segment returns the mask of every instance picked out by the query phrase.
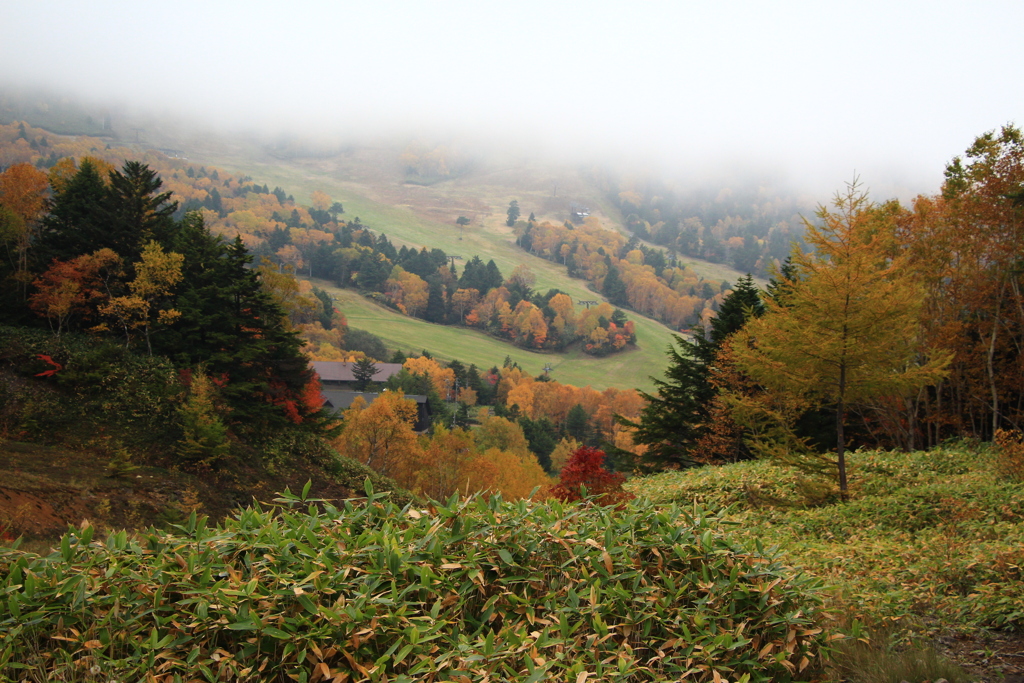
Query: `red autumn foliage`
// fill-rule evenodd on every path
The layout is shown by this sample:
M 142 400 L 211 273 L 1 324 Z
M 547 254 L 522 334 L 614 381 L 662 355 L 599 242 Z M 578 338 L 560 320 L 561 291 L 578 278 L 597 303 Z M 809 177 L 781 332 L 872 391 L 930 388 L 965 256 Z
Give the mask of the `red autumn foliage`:
M 284 382 L 277 380 L 270 381 L 271 394 L 266 399 L 271 403 L 282 408 L 288 419 L 295 424 L 302 424 L 306 418 L 312 416 L 320 410 L 324 403 L 319 376 L 314 373 L 311 379 L 298 392 L 288 389 Z
M 593 496 L 598 503 L 604 505 L 618 505 L 635 497 L 621 488 L 625 480 L 625 475 L 608 471 L 602 466 L 606 455 L 603 451 L 590 447 L 582 446 L 572 453 L 566 465 L 561 472 L 559 484 L 552 488 L 551 492 L 553 496 L 565 502 L 574 502 L 582 499 L 584 495 L 582 489 L 586 489 L 586 496 Z
M 51 369 L 38 373 L 34 376 L 39 377 L 48 377 L 56 375 L 57 372 L 63 369 L 63 365 L 55 361 L 48 355 L 42 354 L 37 354 L 39 359 L 51 365 Z
M 301 402 L 304 408 L 304 412 L 308 414 L 315 413 L 321 409 L 325 402 L 322 392 L 322 388 L 319 376 L 315 371 L 309 382 L 303 388 L 301 398 Z

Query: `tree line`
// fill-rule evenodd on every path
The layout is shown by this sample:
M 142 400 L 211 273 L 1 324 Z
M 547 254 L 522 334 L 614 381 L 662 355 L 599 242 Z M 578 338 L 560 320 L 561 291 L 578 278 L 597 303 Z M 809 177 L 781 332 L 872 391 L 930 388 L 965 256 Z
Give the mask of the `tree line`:
M 685 255 L 716 263 L 728 264 L 737 270 L 761 276 L 769 275 L 772 267 L 786 258 L 792 241 L 802 241 L 804 229 L 800 214 L 809 206 L 793 196 L 784 194 L 766 183 L 719 187 L 711 185 L 679 189 L 655 178 L 621 177 L 609 173 L 594 177 L 607 198 L 619 208 L 632 235 L 666 247 L 672 256 Z
M 514 221 L 518 245 L 530 253 L 564 265 L 569 276 L 586 280 L 594 291 L 600 292 L 612 305 L 626 307 L 660 321 L 677 330 L 706 325 L 717 310 L 729 286 L 728 282 L 704 278 L 676 258 L 666 255 L 664 250 L 643 245 L 635 236 L 627 240 L 621 233 L 603 227 L 595 216 L 586 217 L 578 225 L 568 220 L 561 224 L 548 221 L 537 222 L 532 215 L 527 221 Z
M 1024 135 L 1013 125 L 979 136 L 963 155 L 948 163 L 940 192 L 916 198 L 909 208 L 894 201 L 875 203 L 854 182 L 805 224 L 807 252 L 797 244 L 763 293 L 746 280 L 726 299 L 708 334 L 698 333 L 692 341 L 677 336 L 666 375 L 638 420 L 623 420 L 637 429 L 634 439 L 643 446 L 632 453 L 654 466 L 728 460 L 760 454 L 777 456 L 812 472 L 827 475 L 845 496 L 848 484 L 844 453 L 857 446 L 927 449 L 953 437 L 991 441 L 1005 431 L 1020 431 L 1024 420 L 1024 191 Z

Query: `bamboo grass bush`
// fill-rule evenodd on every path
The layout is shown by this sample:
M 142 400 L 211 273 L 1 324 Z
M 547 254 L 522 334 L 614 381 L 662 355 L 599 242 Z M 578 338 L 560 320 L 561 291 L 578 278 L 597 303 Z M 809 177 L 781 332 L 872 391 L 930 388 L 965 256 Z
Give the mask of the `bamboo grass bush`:
M 736 545 L 725 532 L 722 516 L 697 507 L 659 509 L 637 500 L 618 511 L 597 505 L 454 498 L 426 509 L 398 506 L 367 486 L 368 498 L 335 506 L 286 493 L 272 507 L 250 507 L 216 528 L 194 514 L 171 534 L 152 530 L 133 537 L 121 531 L 98 543 L 90 526 L 68 533 L 48 558 L 9 549 L 0 552 L 0 669 L 13 680 L 78 675 L 84 680 L 391 681 L 768 681 L 809 680 L 818 668 L 828 637 L 817 624 L 821 618 L 817 584 L 785 568 L 774 549 Z

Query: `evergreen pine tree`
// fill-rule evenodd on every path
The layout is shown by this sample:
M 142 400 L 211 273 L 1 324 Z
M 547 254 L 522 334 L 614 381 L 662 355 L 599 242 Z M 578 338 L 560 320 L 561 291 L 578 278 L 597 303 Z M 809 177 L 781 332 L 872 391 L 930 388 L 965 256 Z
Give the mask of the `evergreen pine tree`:
M 66 261 L 103 248 L 111 248 L 115 245 L 109 240 L 105 230 L 104 207 L 107 195 L 107 189 L 94 164 L 88 159 L 84 159 L 78 170 L 69 180 L 62 190 L 54 194 L 50 211 L 43 219 L 35 252 L 40 267 L 46 267 L 55 259 Z
M 717 391 L 710 381 L 710 369 L 720 348 L 727 337 L 741 329 L 750 315 L 760 316 L 765 310 L 759 292 L 750 277 L 741 278 L 732 294 L 723 302 L 719 316 L 713 319 L 710 333 L 707 337 L 699 329 L 692 342 L 680 336 L 674 336 L 676 346 L 668 347 L 669 363 L 664 380 L 654 379 L 657 390 L 656 396 L 641 391 L 647 402 L 637 422 L 619 418 L 620 423 L 636 428 L 633 441 L 649 446 L 644 459 L 650 467 L 670 465 L 685 466 L 691 464 L 690 454 L 695 444 L 709 428 L 710 415 L 709 408 Z
M 231 410 L 230 419 L 237 428 L 250 431 L 268 430 L 301 422 L 317 424 L 320 419 L 318 410 L 304 404 L 303 397 L 313 376 L 301 351 L 301 340 L 287 325 L 283 310 L 262 287 L 255 271 L 249 267 L 252 260 L 240 238 L 227 245 L 209 232 L 199 214 L 191 213 L 181 222 L 170 249 L 184 255 L 183 276 L 174 305 L 181 315 L 153 339 L 154 352 L 168 357 L 180 367 L 194 367 L 203 363 L 211 380 L 220 384 L 219 393 Z
M 628 305 L 628 297 L 625 284 L 621 279 L 617 268 L 613 265 L 610 265 L 603 286 L 603 293 L 610 303 L 614 305 L 621 306 Z
M 428 299 L 424 316 L 427 321 L 438 323 L 443 323 L 447 313 L 444 296 L 443 286 L 439 278 L 435 276 L 428 279 Z
M 364 392 L 373 384 L 373 379 L 377 371 L 376 363 L 370 358 L 364 357 L 355 362 L 352 368 L 353 375 L 355 379 L 355 387 L 357 391 Z

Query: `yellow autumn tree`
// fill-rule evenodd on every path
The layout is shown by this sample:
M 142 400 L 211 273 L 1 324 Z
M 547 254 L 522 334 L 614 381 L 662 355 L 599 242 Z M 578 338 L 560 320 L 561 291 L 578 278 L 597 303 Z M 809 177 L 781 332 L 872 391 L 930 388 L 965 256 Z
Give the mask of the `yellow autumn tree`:
M 457 491 L 472 493 L 479 489 L 469 489 L 468 474 L 469 463 L 477 456 L 473 434 L 460 428 L 449 430 L 442 425 L 435 425 L 433 434 L 420 453 L 415 470 L 404 484 L 421 495 L 437 500 L 445 500 Z
M 945 353 L 924 359 L 919 343 L 923 290 L 906 263 L 906 258 L 894 245 L 897 205 L 873 205 L 853 182 L 844 193 L 837 193 L 832 210 L 822 206 L 817 214 L 821 225 L 806 221 L 806 240 L 816 251 L 806 254 L 795 248 L 792 258 L 798 276 L 785 282 L 782 295 L 768 301 L 766 315 L 749 320 L 731 345 L 736 367 L 769 391 L 789 395 L 809 406 L 833 408 L 835 412 L 837 446 L 834 460 L 822 455 L 829 470 L 837 477 L 841 496 L 847 497 L 844 426 L 848 407 L 884 395 L 902 395 L 941 380 L 949 359 Z M 744 396 L 730 397 L 740 416 L 744 414 Z
M 529 453 L 529 444 L 519 424 L 498 416 L 489 416 L 481 419 L 481 425 L 476 432 L 476 442 L 479 449 L 485 451 L 491 448 L 495 448 L 524 456 Z
M 314 190 L 311 194 L 311 205 L 316 209 L 320 211 L 327 211 L 332 204 L 332 200 L 330 196 L 319 190 Z
M 455 372 L 450 368 L 442 368 L 434 359 L 424 357 L 408 358 L 402 366 L 412 374 L 427 375 L 438 394 L 444 400 L 452 400 L 455 384 Z
M 31 279 L 28 268 L 28 253 L 31 247 L 46 204 L 46 197 L 49 185 L 47 176 L 30 164 L 22 163 L 13 165 L 0 174 L 0 242 L 5 246 L 15 271 L 14 278 L 22 296 L 26 296 L 28 284 Z
M 126 343 L 130 342 L 132 330 L 143 329 L 148 352 L 152 356 L 152 348 L 150 340 L 151 326 L 154 321 L 168 326 L 180 316 L 180 312 L 171 308 L 161 308 L 161 301 L 169 299 L 174 287 L 182 278 L 183 255 L 173 252 L 166 252 L 156 241 L 149 241 L 143 248 L 140 261 L 135 264 L 135 277 L 128 285 L 130 295 L 114 297 L 100 307 L 100 313 L 113 318 L 125 333 Z

